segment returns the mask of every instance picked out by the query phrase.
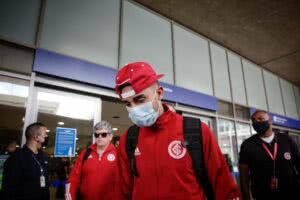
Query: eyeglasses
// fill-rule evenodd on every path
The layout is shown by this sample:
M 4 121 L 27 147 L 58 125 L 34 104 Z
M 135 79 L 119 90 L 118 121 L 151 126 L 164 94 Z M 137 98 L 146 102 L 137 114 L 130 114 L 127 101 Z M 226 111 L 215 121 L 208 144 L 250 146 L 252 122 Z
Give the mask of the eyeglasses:
M 94 135 L 96 139 L 97 138 L 101 135 L 102 138 L 104 138 L 109 134 L 105 132 L 103 133 L 96 133 L 95 131 Z

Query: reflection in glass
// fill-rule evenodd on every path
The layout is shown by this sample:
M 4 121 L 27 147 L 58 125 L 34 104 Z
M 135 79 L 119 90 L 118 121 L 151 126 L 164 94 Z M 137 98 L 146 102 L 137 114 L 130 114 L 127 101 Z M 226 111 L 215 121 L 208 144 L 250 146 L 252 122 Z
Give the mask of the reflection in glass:
M 13 83 L 13 79 L 11 82 L 0 81 L 0 114 L 1 112 L 0 119 L 0 151 L 4 150 L 4 149 L 8 142 L 13 140 L 17 142 L 20 146 L 21 142 L 25 116 L 25 110 L 28 94 L 28 90 L 29 90 L 28 86 L 19 84 Z
M 240 147 L 243 141 L 251 136 L 250 127 L 250 125 L 248 124 L 241 123 L 237 123 L 236 126 L 237 134 L 238 148 L 238 152 L 240 151 Z
M 221 119 L 219 119 L 218 124 L 218 139 L 219 145 L 221 150 L 224 155 L 227 155 L 228 159 L 230 159 L 233 164 L 233 170 L 236 171 L 237 171 L 237 155 L 236 142 L 236 138 L 234 126 L 234 122 L 232 121 Z
M 227 102 L 219 100 L 218 103 L 218 111 L 217 111 L 219 115 L 225 116 L 228 117 L 233 117 L 233 107 L 232 103 Z
M 56 115 L 61 116 L 73 118 L 77 119 L 81 119 L 90 120 L 94 118 L 94 113 L 95 111 L 93 102 L 90 101 L 86 99 L 79 98 L 75 98 L 71 96 L 67 96 L 49 93 L 43 92 L 39 92 L 38 96 L 39 104 L 39 110 L 42 112 Z
M 235 110 L 236 118 L 241 119 L 247 121 L 251 120 L 250 119 L 250 115 L 249 108 L 243 106 L 237 105 L 235 105 Z
M 74 161 L 81 151 L 92 143 L 92 135 L 95 116 L 100 114 L 99 105 L 96 104 L 101 102 L 94 98 L 66 93 L 59 93 L 54 91 L 48 92 L 38 91 L 38 115 L 37 120 L 43 123 L 47 126 L 48 130 L 49 139 L 48 144 L 44 151 L 49 157 L 49 179 L 54 185 L 56 181 L 61 181 L 62 177 L 66 179 Z M 54 153 L 56 130 L 57 127 L 71 128 L 75 128 L 77 132 L 76 141 L 75 157 L 63 158 L 55 158 Z M 67 169 L 68 170 L 63 170 L 66 174 L 62 175 L 59 169 L 62 163 L 69 163 Z M 52 187 L 49 189 L 53 189 Z
M 94 120 L 95 112 L 99 112 L 96 105 L 94 100 L 87 98 L 83 96 L 65 95 L 56 93 L 44 92 L 38 92 L 38 121 L 40 121 L 47 125 L 49 132 L 49 142 L 48 146 L 46 150 L 51 155 L 53 155 L 54 146 L 55 138 L 55 132 L 57 127 L 76 128 L 77 130 L 77 136 L 78 140 L 76 145 L 77 153 L 83 148 L 92 143 L 92 134 L 91 136 Z

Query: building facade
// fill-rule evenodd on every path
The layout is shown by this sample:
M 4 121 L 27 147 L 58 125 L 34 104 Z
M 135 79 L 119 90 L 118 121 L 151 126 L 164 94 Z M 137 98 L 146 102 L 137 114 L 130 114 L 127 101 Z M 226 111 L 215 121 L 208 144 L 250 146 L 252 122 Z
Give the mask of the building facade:
M 19 145 L 25 144 L 24 127 L 37 120 L 47 124 L 50 137 L 50 144 L 45 150 L 55 162 L 54 147 L 57 127 L 75 128 L 77 132 L 76 143 L 76 155 L 92 141 L 92 129 L 94 124 L 102 119 L 113 123 L 115 134 L 119 135 L 131 125 L 124 107 L 118 99 L 114 91 L 114 76 L 119 68 L 128 62 L 145 61 L 151 64 L 157 72 L 165 74 L 162 83 L 166 92 L 165 100 L 184 115 L 198 117 L 213 129 L 223 153 L 228 154 L 233 164 L 233 172 L 238 173 L 237 164 L 239 148 L 243 140 L 255 133 L 251 127 L 250 116 L 255 109 L 268 110 L 272 115 L 275 130 L 292 136 L 300 144 L 300 88 L 206 38 L 132 1 L 126 0 L 94 0 L 89 2 L 77 0 L 72 1 L 62 0 L 32 0 L 22 1 L 12 0 L 1 2 L 0 11 L 0 111 L 1 115 L 0 128 L 1 147 L 5 146 L 8 140 L 17 140 Z

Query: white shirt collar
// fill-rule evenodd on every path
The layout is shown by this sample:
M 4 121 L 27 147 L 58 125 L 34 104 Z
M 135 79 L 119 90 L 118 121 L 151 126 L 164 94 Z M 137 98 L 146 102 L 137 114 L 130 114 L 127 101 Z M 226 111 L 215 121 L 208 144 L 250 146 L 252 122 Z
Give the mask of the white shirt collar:
M 273 140 L 275 135 L 273 131 L 272 133 L 273 134 L 267 137 L 260 137 L 263 141 L 267 143 L 271 143 Z

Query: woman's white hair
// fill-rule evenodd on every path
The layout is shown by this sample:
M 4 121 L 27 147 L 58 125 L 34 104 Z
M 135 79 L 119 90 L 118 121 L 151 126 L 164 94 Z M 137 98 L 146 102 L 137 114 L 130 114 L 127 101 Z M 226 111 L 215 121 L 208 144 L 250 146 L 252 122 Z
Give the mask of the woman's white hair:
M 111 124 L 109 122 L 105 121 L 101 121 L 101 122 L 96 123 L 96 125 L 95 125 L 93 130 L 94 132 L 98 130 L 105 129 L 106 129 L 108 133 L 112 134 L 113 133 Z

